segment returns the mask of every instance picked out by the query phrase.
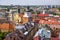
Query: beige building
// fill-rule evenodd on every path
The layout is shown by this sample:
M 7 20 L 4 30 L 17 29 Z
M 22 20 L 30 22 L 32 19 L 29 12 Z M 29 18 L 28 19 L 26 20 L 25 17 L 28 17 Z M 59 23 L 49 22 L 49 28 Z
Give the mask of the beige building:
M 21 18 L 18 13 L 15 13 L 14 16 L 14 21 L 17 22 L 21 22 Z
M 13 15 L 11 14 L 9 14 L 9 20 L 15 22 L 21 22 L 21 18 L 18 13 L 14 13 Z

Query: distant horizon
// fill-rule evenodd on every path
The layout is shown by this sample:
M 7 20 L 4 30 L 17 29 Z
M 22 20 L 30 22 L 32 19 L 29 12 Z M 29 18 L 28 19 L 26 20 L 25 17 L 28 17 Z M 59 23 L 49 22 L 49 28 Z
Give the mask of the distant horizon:
M 12 5 L 10 4 L 17 5 L 28 5 L 26 6 L 31 5 L 60 5 L 60 0 L 0 0 L 0 5 Z
M 1 5 L 0 3 L 0 6 L 60 6 L 60 5 L 16 5 L 12 4 L 8 5 Z

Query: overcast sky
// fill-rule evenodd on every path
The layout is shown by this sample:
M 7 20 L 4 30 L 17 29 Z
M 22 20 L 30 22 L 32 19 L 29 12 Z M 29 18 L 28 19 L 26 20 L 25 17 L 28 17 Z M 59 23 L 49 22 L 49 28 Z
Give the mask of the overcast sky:
M 14 5 L 60 5 L 60 0 L 0 0 L 0 5 L 9 5 L 13 4 Z

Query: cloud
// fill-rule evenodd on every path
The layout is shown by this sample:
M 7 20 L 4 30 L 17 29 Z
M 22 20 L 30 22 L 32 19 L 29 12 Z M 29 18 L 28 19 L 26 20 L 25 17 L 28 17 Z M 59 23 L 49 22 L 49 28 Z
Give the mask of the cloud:
M 16 5 L 60 5 L 60 0 L 0 0 L 0 4 L 7 5 L 13 4 Z

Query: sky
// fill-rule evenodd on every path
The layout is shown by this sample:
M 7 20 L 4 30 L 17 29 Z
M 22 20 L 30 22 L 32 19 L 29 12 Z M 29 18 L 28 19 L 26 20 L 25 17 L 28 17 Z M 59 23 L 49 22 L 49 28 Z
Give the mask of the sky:
M 60 0 L 0 0 L 0 5 L 9 5 L 13 4 L 14 5 L 60 5 Z

